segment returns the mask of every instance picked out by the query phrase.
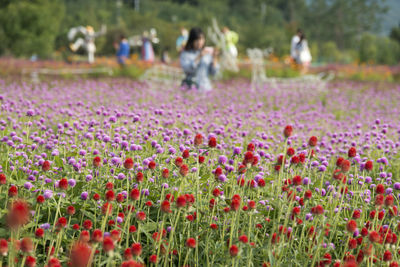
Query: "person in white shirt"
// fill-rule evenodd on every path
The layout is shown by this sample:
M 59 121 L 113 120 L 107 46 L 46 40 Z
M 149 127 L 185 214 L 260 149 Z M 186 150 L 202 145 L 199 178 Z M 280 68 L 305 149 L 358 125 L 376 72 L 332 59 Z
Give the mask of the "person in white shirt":
M 298 29 L 296 35 L 293 36 L 291 42 L 291 50 L 290 52 L 292 60 L 296 63 L 299 63 L 299 58 L 298 49 L 297 51 L 296 47 L 300 40 L 300 36 L 302 35 L 302 30 L 300 29 Z
M 301 67 L 302 69 L 302 73 L 305 74 L 308 70 L 308 68 L 311 62 L 312 58 L 308 45 L 305 34 L 303 33 L 302 33 L 299 41 L 296 45 L 296 47 L 298 58 L 298 63 Z

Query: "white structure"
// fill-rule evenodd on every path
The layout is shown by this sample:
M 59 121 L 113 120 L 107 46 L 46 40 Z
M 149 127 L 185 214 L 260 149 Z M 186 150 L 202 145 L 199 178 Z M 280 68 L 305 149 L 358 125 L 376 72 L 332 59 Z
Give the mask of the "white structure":
M 80 47 L 84 47 L 84 48 L 88 54 L 88 62 L 93 64 L 95 59 L 94 55 L 96 51 L 95 40 L 97 37 L 106 33 L 106 27 L 104 24 L 99 32 L 95 32 L 92 26 L 87 26 L 86 27 L 80 26 L 69 29 L 68 36 L 69 41 L 73 41 L 78 33 L 84 34 L 84 38 L 77 38 L 74 43 L 70 43 L 70 48 L 73 52 L 77 51 Z
M 257 85 L 261 85 L 267 82 L 268 81 L 267 77 L 265 73 L 265 66 L 264 57 L 266 57 L 270 54 L 272 53 L 272 48 L 268 48 L 264 50 L 262 50 L 258 48 L 254 48 L 250 49 L 251 48 L 247 49 L 247 53 L 250 60 L 252 70 L 251 83 L 252 90 L 254 90 Z
M 228 49 L 228 47 L 226 43 L 225 36 L 220 29 L 215 18 L 213 18 L 212 23 L 212 27 L 208 27 L 208 32 L 207 36 L 221 52 L 219 62 L 221 70 L 220 72 L 221 74 L 223 70 L 230 70 L 228 71 L 238 72 L 239 68 L 238 67 L 236 56 L 235 58 Z

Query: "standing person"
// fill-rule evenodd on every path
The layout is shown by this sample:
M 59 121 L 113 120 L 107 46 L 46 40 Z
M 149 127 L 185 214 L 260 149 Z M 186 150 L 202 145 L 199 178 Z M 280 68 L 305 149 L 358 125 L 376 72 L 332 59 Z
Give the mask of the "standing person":
M 141 52 L 142 56 L 142 60 L 152 63 L 154 62 L 154 52 L 152 44 L 149 33 L 146 30 L 143 34 L 142 41 L 142 50 Z
M 181 35 L 177 38 L 176 43 L 176 48 L 179 53 L 183 51 L 185 47 L 186 43 L 188 39 L 188 31 L 183 26 L 181 29 Z
M 237 33 L 233 31 L 232 31 L 227 27 L 225 26 L 222 30 L 223 33 L 225 38 L 227 49 L 231 55 L 235 58 L 237 58 L 238 52 L 236 46 L 239 40 L 239 37 Z
M 291 57 L 294 63 L 299 63 L 299 59 L 298 50 L 296 49 L 297 45 L 298 44 L 300 40 L 300 36 L 302 35 L 302 30 L 300 29 L 298 29 L 296 35 L 293 36 L 291 42 L 291 52 L 290 50 Z
M 296 49 L 298 54 L 298 61 L 302 68 L 302 74 L 303 74 L 307 73 L 309 66 L 311 62 L 312 58 L 308 45 L 305 34 L 303 32 L 300 37 L 299 41 L 296 45 Z
M 120 38 L 120 43 L 119 43 L 116 56 L 117 56 L 118 63 L 122 65 L 124 65 L 126 64 L 125 60 L 129 58 L 130 51 L 130 47 L 128 41 L 124 35 L 121 35 Z
M 204 47 L 205 43 L 205 37 L 203 31 L 199 28 L 191 28 L 188 39 L 184 49 L 180 55 L 180 64 L 186 76 L 181 84 L 190 90 L 193 86 L 200 91 L 210 91 L 212 88 L 209 76 L 215 75 L 218 71 L 219 67 L 217 59 L 218 51 L 211 47 Z

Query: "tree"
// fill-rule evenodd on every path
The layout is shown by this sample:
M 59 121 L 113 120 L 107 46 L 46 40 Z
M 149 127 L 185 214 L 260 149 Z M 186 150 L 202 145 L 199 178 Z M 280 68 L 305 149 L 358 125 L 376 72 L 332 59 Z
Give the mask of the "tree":
M 63 3 L 59 0 L 15 0 L 13 1 L 1 1 L 0 18 L 0 42 L 4 44 L 3 50 L 8 50 L 16 56 L 28 56 L 34 54 L 45 57 L 50 55 L 54 48 L 54 41 L 59 30 L 60 22 L 64 14 Z

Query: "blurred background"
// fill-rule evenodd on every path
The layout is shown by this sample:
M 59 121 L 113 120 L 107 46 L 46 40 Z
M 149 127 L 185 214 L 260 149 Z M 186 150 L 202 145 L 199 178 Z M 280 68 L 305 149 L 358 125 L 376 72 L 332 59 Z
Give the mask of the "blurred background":
M 161 56 L 161 51 L 168 50 L 171 58 L 176 60 L 178 53 L 175 48 L 175 42 L 182 26 L 186 27 L 199 26 L 206 30 L 211 24 L 212 18 L 217 18 L 220 27 L 227 26 L 239 34 L 238 52 L 240 57 L 246 57 L 246 48 L 273 48 L 272 60 L 281 61 L 290 54 L 290 41 L 297 28 L 301 28 L 306 34 L 313 59 L 312 66 L 317 67 L 330 63 L 383 65 L 396 66 L 400 60 L 400 0 L 211 0 L 0 0 L 0 56 L 29 58 L 33 55 L 40 59 L 60 60 L 66 62 L 74 62 L 74 55 L 68 47 L 67 33 L 71 27 L 91 25 L 95 30 L 99 30 L 103 24 L 107 26 L 107 33 L 96 39 L 96 56 L 101 57 L 114 56 L 115 52 L 113 45 L 122 33 L 127 36 L 141 35 L 146 29 L 155 28 L 160 42 L 154 45 L 154 50 L 157 57 Z M 133 48 L 132 55 L 140 52 Z

